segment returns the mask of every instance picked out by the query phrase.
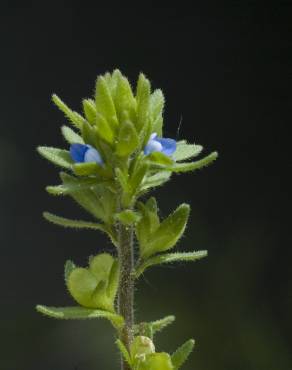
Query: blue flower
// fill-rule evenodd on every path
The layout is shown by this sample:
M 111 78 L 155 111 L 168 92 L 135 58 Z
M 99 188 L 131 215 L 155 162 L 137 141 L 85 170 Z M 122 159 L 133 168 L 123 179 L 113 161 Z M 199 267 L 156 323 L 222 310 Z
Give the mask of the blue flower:
M 174 139 L 157 137 L 157 133 L 152 133 L 154 134 L 151 134 L 150 138 L 147 144 L 144 149 L 144 154 L 147 155 L 153 152 L 160 152 L 168 156 L 170 156 L 175 152 L 176 148 L 176 142 Z
M 89 145 L 79 144 L 80 143 L 75 143 L 70 146 L 70 153 L 71 157 L 76 163 L 93 162 L 97 163 L 97 164 L 101 165 L 104 163 L 99 152 L 96 149 Z

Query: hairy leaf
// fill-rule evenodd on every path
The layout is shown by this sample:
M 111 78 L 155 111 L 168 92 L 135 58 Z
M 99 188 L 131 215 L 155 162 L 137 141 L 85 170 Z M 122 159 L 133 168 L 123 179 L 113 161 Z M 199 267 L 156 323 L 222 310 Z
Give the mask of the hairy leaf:
M 119 220 L 121 222 L 125 225 L 131 225 L 136 223 L 140 220 L 141 216 L 140 214 L 136 212 L 129 209 L 128 209 L 116 214 L 115 215 L 115 219 Z
M 171 176 L 171 172 L 162 170 L 157 173 L 153 175 L 148 176 L 144 181 L 142 186 L 142 190 L 144 191 L 149 189 L 155 187 L 159 186 L 163 184 L 169 180 Z
M 77 143 L 84 144 L 84 141 L 82 137 L 69 127 L 67 126 L 62 126 L 61 130 L 63 135 L 63 136 L 68 143 L 71 144 Z
M 86 319 L 101 318 L 105 318 L 109 320 L 116 328 L 120 328 L 124 325 L 124 320 L 122 316 L 105 310 L 99 310 L 86 308 L 77 306 L 67 307 L 52 307 L 41 305 L 36 306 L 37 311 L 43 314 L 52 318 L 58 319 L 81 320 Z
M 187 359 L 190 354 L 193 350 L 195 343 L 196 342 L 192 339 L 190 339 L 181 346 L 172 354 L 171 359 L 172 363 L 174 367 L 174 370 L 178 370 L 183 364 Z
M 159 227 L 149 238 L 148 243 L 142 247 L 141 254 L 142 258 L 145 259 L 156 253 L 168 250 L 174 246 L 182 235 L 186 226 L 187 221 L 189 216 L 190 208 L 187 204 L 182 204 L 169 216 L 161 223 Z
M 193 171 L 204 167 L 210 164 L 215 160 L 216 160 L 218 156 L 218 152 L 214 152 L 209 155 L 205 157 L 200 160 L 193 162 L 177 163 L 172 166 L 167 167 L 167 169 L 173 172 L 184 172 Z
M 64 274 L 65 282 L 67 285 L 68 278 L 70 274 L 76 267 L 76 266 L 73 261 L 69 260 L 68 259 L 65 263 L 64 270 Z
M 79 220 L 74 220 L 58 216 L 48 212 L 44 212 L 43 215 L 45 219 L 55 224 L 60 226 L 78 229 L 86 229 L 99 230 L 104 232 L 106 231 L 106 227 L 104 225 L 98 224 L 92 222 Z
M 62 196 L 79 191 L 85 190 L 86 189 L 90 189 L 95 188 L 93 187 L 97 185 L 97 179 L 95 178 L 87 178 L 81 179 L 81 177 L 77 183 L 72 183 L 53 186 L 47 186 L 46 189 L 50 194 L 55 195 Z
M 84 99 L 82 103 L 83 103 L 83 108 L 85 116 L 88 122 L 93 125 L 94 123 L 95 125 L 96 117 L 96 109 L 95 102 L 91 99 Z
M 151 89 L 149 80 L 141 73 L 138 80 L 137 87 L 136 97 L 137 105 L 137 131 L 139 132 L 142 130 L 143 126 L 148 126 L 149 124 L 149 113 L 150 97 Z
M 97 80 L 96 85 L 96 91 L 95 98 L 96 108 L 97 112 L 101 114 L 114 128 L 118 124 L 117 119 L 116 112 L 113 100 L 111 94 L 110 90 L 104 77 L 100 76 Z
M 188 159 L 194 157 L 198 156 L 201 152 L 203 148 L 201 145 L 191 144 L 182 143 L 178 143 L 177 146 L 176 150 L 173 154 L 172 156 L 175 161 L 180 161 Z
M 51 147 L 39 146 L 37 149 L 40 155 L 54 164 L 67 169 L 71 169 L 72 167 L 73 162 L 72 160 L 69 152 L 65 150 L 57 148 Z
M 107 120 L 101 113 L 97 113 L 96 117 L 95 126 L 96 131 L 99 137 L 103 139 L 105 141 L 110 144 L 112 144 L 114 140 L 114 132 L 111 126 Z
M 116 147 L 116 153 L 118 156 L 125 157 L 131 155 L 137 148 L 139 144 L 139 139 L 135 128 L 133 124 L 129 121 L 126 121 L 121 124 L 118 136 Z
M 53 93 L 52 98 L 53 101 L 56 105 L 64 114 L 71 122 L 71 123 L 79 129 L 81 129 L 85 121 L 83 117 L 76 112 L 72 111 L 55 93 L 54 95 Z
M 140 276 L 147 268 L 152 266 L 157 265 L 176 262 L 183 261 L 195 261 L 200 259 L 206 257 L 208 253 L 207 253 L 206 249 L 201 251 L 187 252 L 178 253 L 180 252 L 174 253 L 160 254 L 149 258 L 144 261 L 138 266 L 135 274 L 136 278 Z
M 131 369 L 132 367 L 132 362 L 130 356 L 130 355 L 125 346 L 122 342 L 121 340 L 117 339 L 116 342 L 116 344 L 120 351 L 124 359 L 130 367 Z

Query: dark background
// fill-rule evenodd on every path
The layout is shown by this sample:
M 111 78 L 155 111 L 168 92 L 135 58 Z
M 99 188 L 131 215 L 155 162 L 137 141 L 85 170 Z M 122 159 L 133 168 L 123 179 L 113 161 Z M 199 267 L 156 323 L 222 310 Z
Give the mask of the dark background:
M 89 255 L 110 247 L 104 236 L 89 231 L 79 232 L 61 229 L 44 221 L 40 212 L 48 210 L 64 216 L 86 217 L 70 200 L 50 197 L 44 190 L 45 185 L 58 183 L 57 169 L 37 156 L 35 149 L 37 145 L 65 146 L 60 134 L 60 127 L 65 122 L 63 116 L 51 103 L 50 96 L 55 91 L 75 110 L 81 109 L 81 98 L 92 95 L 96 76 L 119 67 L 134 85 L 138 74 L 141 70 L 149 77 L 155 88 L 161 87 L 166 95 L 165 130 L 166 136 L 194 141 L 203 145 L 206 153 L 217 149 L 221 156 L 215 164 L 197 173 L 178 176 L 155 194 L 160 200 L 161 215 L 165 216 L 181 202 L 189 202 L 193 209 L 185 238 L 179 244 L 179 250 L 209 249 L 209 258 L 199 262 L 175 267 L 154 268 L 146 273 L 138 285 L 136 313 L 139 320 L 152 320 L 174 312 L 177 317 L 176 323 L 157 337 L 157 350 L 172 351 L 190 336 L 196 338 L 197 346 L 184 370 L 288 370 L 292 368 L 291 348 L 292 304 L 291 254 L 288 225 L 291 210 L 288 206 L 288 180 L 291 140 L 287 133 L 291 110 L 291 2 L 229 1 L 215 7 L 211 2 L 189 8 L 152 6 L 149 2 L 139 4 L 136 8 L 101 7 L 99 3 L 42 2 L 28 3 L 19 7 L 1 4 L 0 27 L 0 101 L 1 113 L 0 160 L 0 199 L 1 303 L 0 370 L 69 370 L 117 369 L 119 359 L 113 342 L 111 326 L 104 321 L 70 322 L 54 321 L 36 314 L 34 304 L 63 305 L 73 304 L 63 284 L 63 263 L 70 257 L 79 264 L 85 264 Z

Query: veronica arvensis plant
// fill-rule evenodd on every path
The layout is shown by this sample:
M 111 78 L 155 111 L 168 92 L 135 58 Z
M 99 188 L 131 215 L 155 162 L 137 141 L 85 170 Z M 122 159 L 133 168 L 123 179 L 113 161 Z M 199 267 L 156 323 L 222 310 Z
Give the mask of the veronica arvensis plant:
M 62 133 L 67 144 L 65 149 L 50 147 L 38 147 L 38 153 L 66 171 L 60 173 L 61 185 L 47 186 L 46 190 L 53 195 L 71 197 L 92 216 L 93 221 L 73 220 L 45 212 L 44 217 L 49 221 L 58 225 L 71 228 L 99 230 L 108 236 L 116 248 L 116 254 L 101 253 L 89 258 L 88 266 L 80 267 L 69 260 L 65 263 L 65 283 L 76 304 L 70 307 L 51 307 L 38 305 L 36 310 L 50 317 L 58 319 L 84 319 L 105 318 L 109 320 L 116 330 L 117 338 L 116 343 L 122 355 L 122 369 L 143 370 L 175 370 L 180 368 L 192 350 L 195 342 L 191 339 L 185 343 L 172 355 L 156 351 L 153 341 L 154 334 L 174 321 L 174 316 L 168 316 L 158 321 L 134 323 L 134 282 L 151 266 L 179 261 L 195 261 L 207 255 L 207 251 L 181 252 L 169 252 L 176 244 L 184 232 L 189 215 L 190 207 L 186 204 L 182 204 L 171 214 L 162 221 L 159 216 L 157 203 L 154 197 L 146 198 L 151 190 L 169 181 L 172 174 L 197 170 L 209 164 L 218 157 L 215 151 L 199 160 L 189 161 L 201 153 L 202 146 L 163 137 L 163 119 L 164 97 L 161 90 L 151 91 L 150 81 L 140 73 L 135 93 L 119 70 L 115 70 L 112 74 L 107 73 L 97 79 L 94 99 L 83 99 L 83 115 L 73 111 L 57 96 L 53 94 L 53 100 L 74 127 L 62 126 Z

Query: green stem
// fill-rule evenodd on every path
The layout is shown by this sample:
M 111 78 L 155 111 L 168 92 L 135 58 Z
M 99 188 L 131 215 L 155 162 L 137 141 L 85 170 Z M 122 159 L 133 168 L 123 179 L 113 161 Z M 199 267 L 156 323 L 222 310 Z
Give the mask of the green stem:
M 119 244 L 120 277 L 120 283 L 118 293 L 118 313 L 123 316 L 125 320 L 125 324 L 122 330 L 121 329 L 120 339 L 129 351 L 133 336 L 134 314 L 134 282 L 132 274 L 134 267 L 134 258 L 133 235 L 133 227 L 126 226 L 119 222 L 118 228 Z M 122 360 L 121 370 L 130 370 L 130 368 L 126 362 Z

